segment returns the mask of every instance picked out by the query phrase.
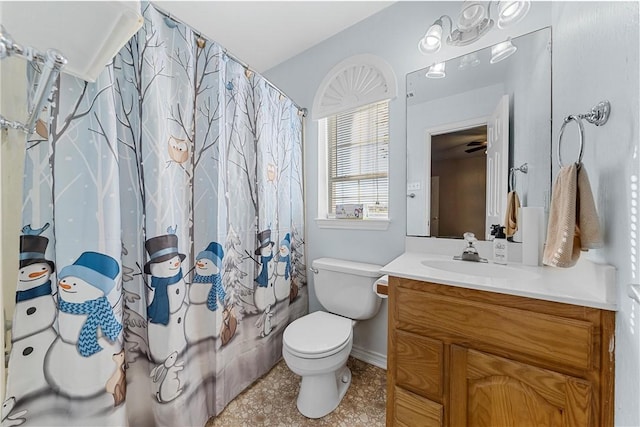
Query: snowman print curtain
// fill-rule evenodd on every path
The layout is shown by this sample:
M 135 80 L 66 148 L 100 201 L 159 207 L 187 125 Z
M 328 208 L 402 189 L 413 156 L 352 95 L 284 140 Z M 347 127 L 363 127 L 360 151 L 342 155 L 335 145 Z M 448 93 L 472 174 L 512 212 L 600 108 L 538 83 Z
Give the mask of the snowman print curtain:
M 135 425 L 201 426 L 280 359 L 284 327 L 308 311 L 303 239 L 302 118 L 296 106 L 261 77 L 228 57 L 220 46 L 144 4 L 144 25 L 92 84 L 62 74 L 49 106 L 42 112 L 36 132 L 26 142 L 22 231 L 20 239 L 20 258 L 6 394 L 2 415 L 4 425 L 46 426 Z

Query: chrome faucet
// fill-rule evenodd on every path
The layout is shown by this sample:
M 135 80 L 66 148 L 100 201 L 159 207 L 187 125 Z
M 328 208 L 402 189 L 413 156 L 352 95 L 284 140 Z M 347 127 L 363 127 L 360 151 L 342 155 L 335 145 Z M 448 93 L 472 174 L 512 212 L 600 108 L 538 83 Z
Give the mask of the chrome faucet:
M 467 245 L 460 256 L 453 256 L 454 260 L 458 260 L 474 262 L 479 262 L 488 263 L 487 259 L 480 257 L 478 252 L 474 245 L 475 242 L 477 242 L 477 238 L 475 237 L 474 233 L 470 232 L 466 232 L 462 235 L 467 243 Z

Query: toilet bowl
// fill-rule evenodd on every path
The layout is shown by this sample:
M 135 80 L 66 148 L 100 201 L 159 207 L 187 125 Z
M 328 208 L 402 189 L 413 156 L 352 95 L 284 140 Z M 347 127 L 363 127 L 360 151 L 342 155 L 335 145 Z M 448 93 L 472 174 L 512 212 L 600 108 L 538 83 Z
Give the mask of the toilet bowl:
M 335 410 L 344 396 L 351 382 L 351 373 L 346 364 L 353 342 L 353 327 L 357 320 L 369 319 L 378 312 L 381 300 L 373 291 L 373 284 L 379 276 L 381 266 L 326 258 L 322 258 L 313 262 L 314 283 L 319 302 L 330 312 L 320 311 L 313 312 L 294 321 L 285 329 L 283 337 L 283 357 L 290 370 L 302 377 L 297 402 L 298 410 L 307 418 L 320 418 Z

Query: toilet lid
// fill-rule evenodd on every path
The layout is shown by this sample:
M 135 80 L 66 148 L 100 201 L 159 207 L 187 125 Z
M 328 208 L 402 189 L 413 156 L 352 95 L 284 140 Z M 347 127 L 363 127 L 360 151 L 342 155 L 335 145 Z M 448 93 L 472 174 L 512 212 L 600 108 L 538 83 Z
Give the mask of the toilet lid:
M 285 345 L 290 349 L 298 353 L 307 354 L 311 355 L 316 354 L 326 353 L 343 346 L 350 339 L 352 332 L 352 320 L 344 317 L 321 311 L 317 311 L 296 320 L 289 325 L 285 330 L 283 338 Z

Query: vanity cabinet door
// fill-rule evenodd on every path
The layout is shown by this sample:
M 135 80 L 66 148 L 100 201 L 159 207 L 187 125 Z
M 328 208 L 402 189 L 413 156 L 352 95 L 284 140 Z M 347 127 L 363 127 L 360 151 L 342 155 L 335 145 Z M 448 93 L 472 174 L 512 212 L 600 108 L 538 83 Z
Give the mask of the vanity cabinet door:
M 399 427 L 441 427 L 443 424 L 443 408 L 441 405 L 398 387 L 395 387 L 394 412 L 395 415 L 393 425 Z
M 444 362 L 444 346 L 442 342 L 418 335 L 397 330 L 396 337 L 395 357 L 396 362 L 395 381 L 398 386 L 432 400 L 442 403 Z
M 590 410 L 593 390 L 589 382 L 552 371 L 508 359 L 453 345 L 451 349 L 451 363 L 450 416 L 451 426 L 467 426 L 472 427 L 499 426 L 503 427 L 538 426 L 559 427 L 578 426 L 582 427 L 594 425 Z

